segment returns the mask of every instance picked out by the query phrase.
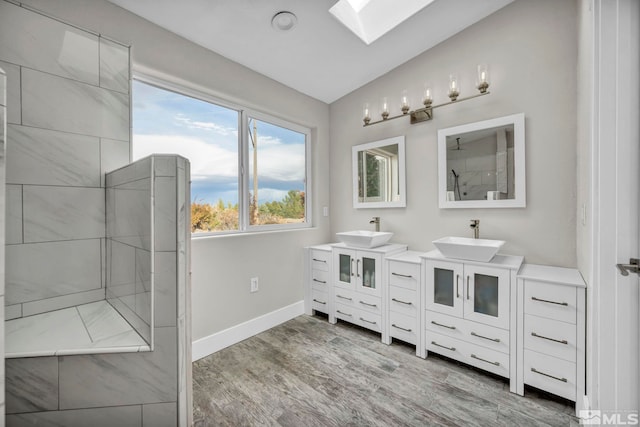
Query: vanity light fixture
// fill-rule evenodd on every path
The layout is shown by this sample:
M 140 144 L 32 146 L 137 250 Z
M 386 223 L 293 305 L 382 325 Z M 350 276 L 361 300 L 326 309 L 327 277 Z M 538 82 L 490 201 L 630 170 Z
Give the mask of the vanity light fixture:
M 407 89 L 402 91 L 400 107 L 401 114 L 390 116 L 388 99 L 386 97 L 382 98 L 381 105 L 381 120 L 371 121 L 371 112 L 368 102 L 364 106 L 363 126 L 368 126 L 406 116 L 410 116 L 410 123 L 415 124 L 433 119 L 433 109 L 454 103 L 464 101 L 488 94 L 489 80 L 489 74 L 487 65 L 482 64 L 477 67 L 478 72 L 476 82 L 476 87 L 480 93 L 463 98 L 459 98 L 460 93 L 459 78 L 454 74 L 450 74 L 449 79 L 448 96 L 451 101 L 432 106 L 433 100 L 431 87 L 427 82 L 422 97 L 422 102 L 424 107 L 410 111 L 409 100 Z

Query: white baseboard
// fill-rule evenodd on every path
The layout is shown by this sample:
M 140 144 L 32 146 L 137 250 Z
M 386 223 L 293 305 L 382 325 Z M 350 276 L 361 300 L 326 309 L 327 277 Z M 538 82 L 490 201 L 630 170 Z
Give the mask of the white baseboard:
M 304 314 L 304 301 L 300 301 L 237 325 L 227 329 L 197 340 L 192 343 L 192 362 L 207 356 L 227 347 L 237 343 L 303 314 Z

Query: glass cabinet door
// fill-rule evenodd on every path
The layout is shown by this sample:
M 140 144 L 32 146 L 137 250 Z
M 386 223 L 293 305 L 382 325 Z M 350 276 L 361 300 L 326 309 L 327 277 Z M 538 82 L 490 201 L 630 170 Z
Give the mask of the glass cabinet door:
M 508 270 L 493 269 L 477 266 L 465 266 L 465 318 L 490 325 L 502 328 L 508 328 L 509 323 L 509 274 Z
M 357 287 L 358 291 L 377 296 L 381 296 L 382 278 L 382 254 L 364 251 L 358 251 L 356 254 L 356 267 Z
M 340 274 L 339 280 L 342 282 L 351 283 L 352 269 L 351 267 L 352 263 L 352 257 L 347 254 L 339 254 L 339 276 Z
M 356 275 L 356 265 L 355 263 L 356 255 L 355 251 L 347 249 L 334 250 L 334 281 L 336 285 L 351 289 L 355 289 Z
M 463 292 L 461 281 L 463 272 L 462 264 L 458 264 L 438 261 L 428 261 L 426 271 L 426 308 L 438 312 L 451 315 L 462 316 L 462 312 L 463 306 L 462 302 Z
M 378 285 L 376 282 L 376 259 L 364 256 L 363 256 L 361 260 L 362 264 L 362 286 L 371 289 L 375 289 Z

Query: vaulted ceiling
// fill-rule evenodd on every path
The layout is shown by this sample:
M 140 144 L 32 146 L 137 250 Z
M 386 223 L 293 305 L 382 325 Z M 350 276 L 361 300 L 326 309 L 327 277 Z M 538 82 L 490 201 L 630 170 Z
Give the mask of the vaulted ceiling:
M 353 33 L 341 24 L 329 11 L 337 0 L 108 0 L 172 32 L 316 99 L 330 103 L 384 74 L 512 2 L 514 0 L 436 0 L 369 45 L 365 44 Z M 290 31 L 279 31 L 273 28 L 271 22 L 274 15 L 282 11 L 292 12 L 297 17 L 297 23 Z

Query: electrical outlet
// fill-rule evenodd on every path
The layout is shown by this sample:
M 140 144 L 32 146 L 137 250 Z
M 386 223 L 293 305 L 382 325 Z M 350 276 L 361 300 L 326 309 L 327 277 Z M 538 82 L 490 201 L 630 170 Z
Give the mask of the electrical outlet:
M 323 207 L 323 215 L 324 217 L 328 217 L 329 215 L 329 208 L 327 207 Z
M 257 292 L 259 288 L 259 286 L 258 277 L 254 277 L 252 278 L 251 279 L 250 292 Z

